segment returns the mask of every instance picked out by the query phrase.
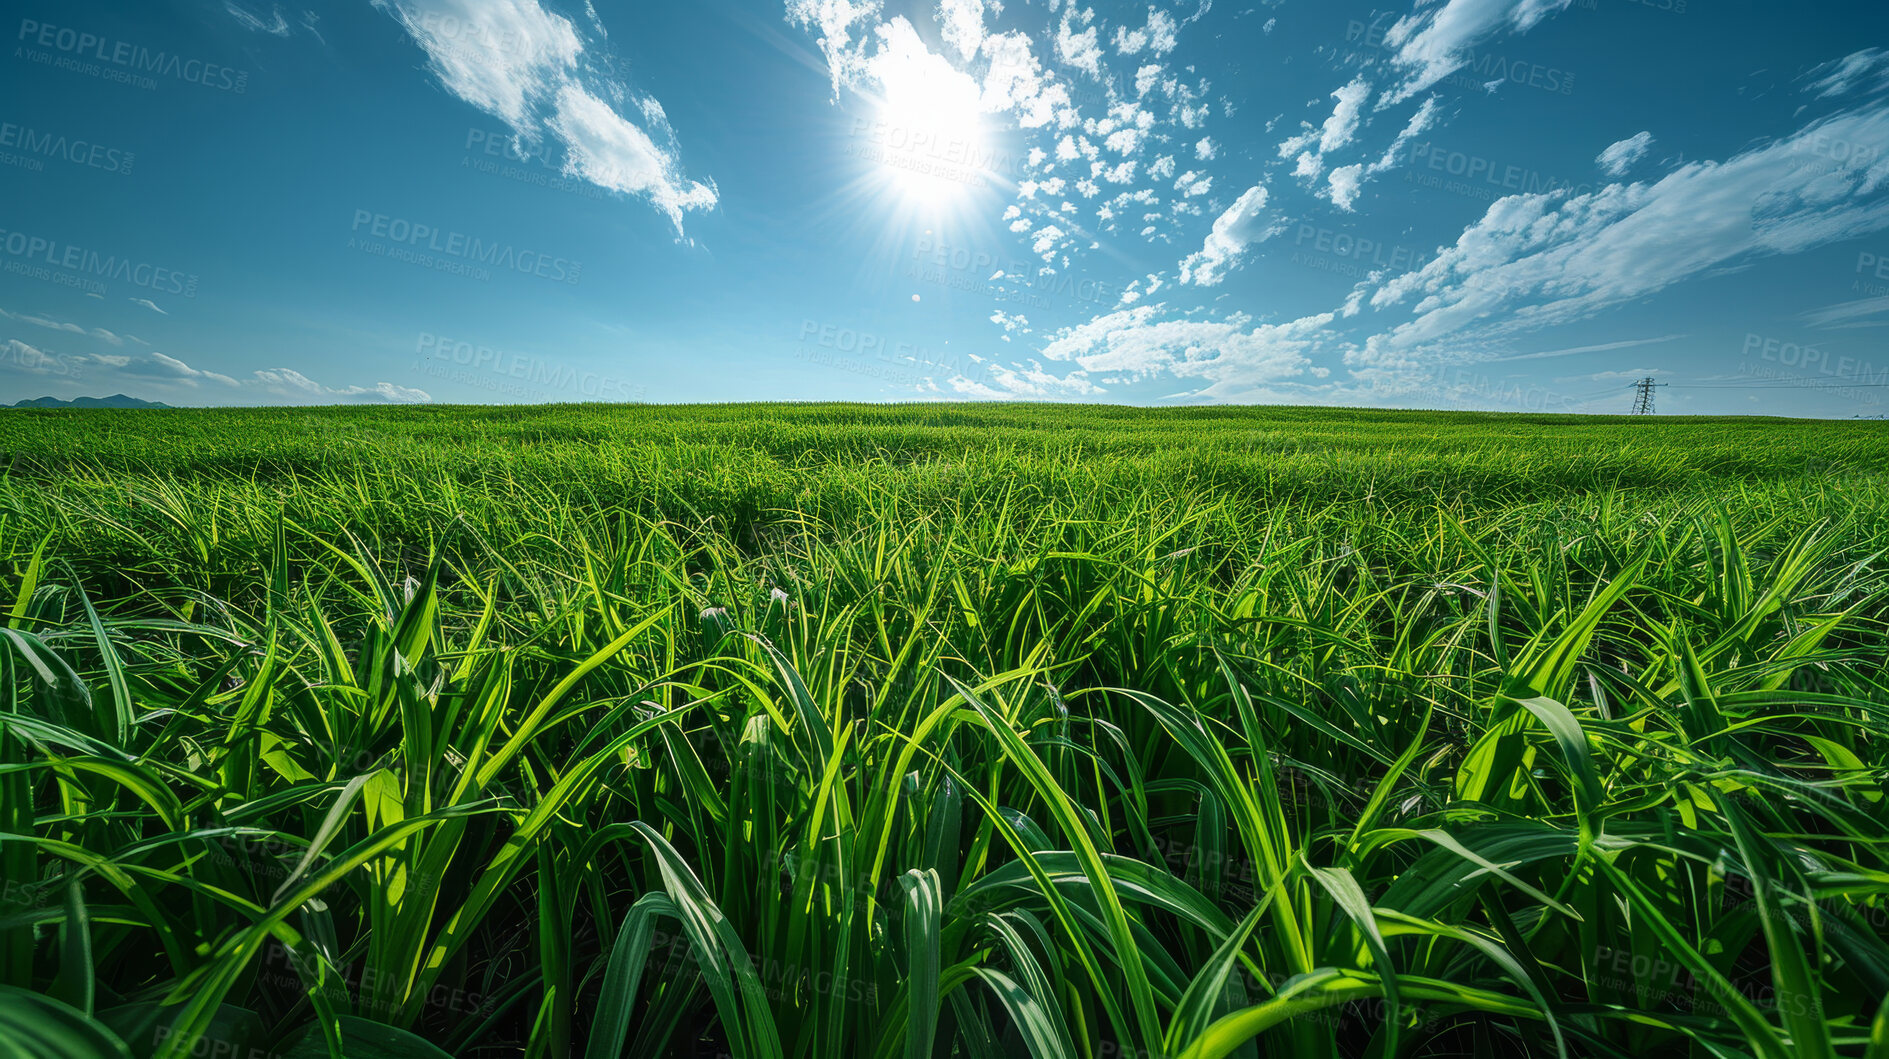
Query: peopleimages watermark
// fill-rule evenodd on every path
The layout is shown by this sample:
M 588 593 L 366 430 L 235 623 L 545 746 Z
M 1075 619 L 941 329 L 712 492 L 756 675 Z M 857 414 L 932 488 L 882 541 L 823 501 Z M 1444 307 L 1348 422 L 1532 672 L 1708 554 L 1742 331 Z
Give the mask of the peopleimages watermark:
M 1586 973 L 1592 983 L 1607 989 L 1633 993 L 1646 1005 L 1664 1003 L 1680 1010 L 1709 1015 L 1725 1015 L 1727 1001 L 1734 994 L 1761 1011 L 1808 1016 L 1822 1021 L 1823 1006 L 1820 994 L 1777 989 L 1768 975 L 1756 982 L 1727 981 L 1722 984 L 1697 978 L 1689 967 L 1676 960 L 1670 962 L 1662 956 L 1604 945 L 1596 948 Z
M 160 77 L 238 94 L 246 92 L 249 72 L 72 28 L 23 17 L 16 39 L 15 58 L 152 91 Z
M 1854 274 L 1860 277 L 1852 282 L 1851 291 L 1871 297 L 1877 297 L 1889 294 L 1889 254 L 1863 251 L 1858 254 Z
M 581 277 L 582 263 L 501 242 L 488 242 L 474 236 L 363 209 L 355 209 L 348 247 L 376 256 L 413 263 L 427 268 L 486 281 L 493 270 L 512 271 L 575 285 Z
M 1422 251 L 1409 246 L 1384 244 L 1374 240 L 1307 223 L 1301 223 L 1295 235 L 1294 247 L 1301 251 L 1308 250 L 1348 263 L 1359 262 L 1351 267 L 1356 274 L 1363 275 L 1366 271 L 1395 270 L 1409 270 L 1421 267 L 1427 261 Z M 1309 254 L 1294 253 L 1293 263 L 1330 271 L 1347 272 L 1346 268 L 1321 265 Z
M 519 397 L 546 397 L 561 393 L 596 401 L 638 402 L 646 397 L 646 388 L 626 380 L 554 362 L 534 354 L 501 350 L 428 332 L 419 335 L 416 347 L 420 370 L 435 377 Z
M 46 160 L 60 161 L 122 175 L 130 174 L 135 161 L 135 153 L 119 148 L 0 120 L 0 164 L 37 172 L 44 171 Z
M 61 884 L 56 879 L 39 882 L 25 880 L 7 879 L 0 887 L 0 906 L 10 906 L 28 908 L 38 908 L 50 903 L 54 888 Z
M 1850 140 L 1819 131 L 1798 137 L 1792 147 L 1792 155 L 1807 159 L 1802 168 L 1806 170 L 1840 173 L 1861 173 L 1872 168 L 1883 159 L 1884 146 L 1880 143 Z
M 82 377 L 84 357 L 74 357 L 58 353 L 47 353 L 16 339 L 0 341 L 0 364 L 11 364 L 28 371 L 66 378 L 76 379 Z
M 1851 356 L 1834 354 L 1819 347 L 1749 332 L 1744 339 L 1739 374 L 1753 378 L 1778 380 L 1799 379 L 1805 381 L 1798 388 L 1875 406 L 1882 402 L 1876 390 L 1889 384 L 1889 369 Z
M 1555 177 L 1538 170 L 1497 160 L 1484 156 L 1445 148 L 1428 141 L 1419 141 L 1402 148 L 1409 166 L 1405 170 L 1405 181 L 1486 202 L 1514 194 L 1541 194 L 1563 192 L 1573 196 L 1585 195 L 1597 189 L 1594 183 L 1578 183 Z
M 98 251 L 23 232 L 0 229 L 0 251 L 9 259 L 0 263 L 0 271 L 28 278 L 35 278 L 100 294 L 107 290 L 102 280 L 125 282 L 156 293 L 195 298 L 199 277 L 131 258 L 105 254 Z
M 1019 180 L 1024 169 L 1014 152 L 989 147 L 974 138 L 862 117 L 854 119 L 848 154 L 882 165 L 980 188 L 989 186 L 989 177 Z
M 566 175 L 568 153 L 548 148 L 525 147 L 515 133 L 468 127 L 464 148 L 468 153 L 462 160 L 462 168 L 556 191 L 566 192 L 597 200 L 609 199 L 610 193 L 593 180 Z M 620 183 L 608 168 L 600 170 L 593 168 L 588 171 L 595 180 L 607 183 Z

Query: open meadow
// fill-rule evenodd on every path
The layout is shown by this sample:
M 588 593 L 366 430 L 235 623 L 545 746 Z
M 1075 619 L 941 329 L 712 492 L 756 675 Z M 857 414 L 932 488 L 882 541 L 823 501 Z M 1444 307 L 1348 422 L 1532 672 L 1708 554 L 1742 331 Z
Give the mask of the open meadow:
M 0 885 L 0 1053 L 33 1056 L 383 1057 L 973 1057 L 1889 1056 L 1889 423 L 1240 408 L 812 404 L 57 411 L 0 414 Z

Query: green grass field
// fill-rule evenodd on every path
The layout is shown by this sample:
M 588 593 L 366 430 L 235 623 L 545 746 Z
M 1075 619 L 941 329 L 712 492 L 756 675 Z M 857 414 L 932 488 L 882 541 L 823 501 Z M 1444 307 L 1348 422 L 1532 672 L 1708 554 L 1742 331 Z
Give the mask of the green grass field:
M 1889 1056 L 1889 424 L 1739 419 L 1585 418 L 1287 409 L 788 405 L 7 413 L 0 416 L 0 608 L 0 1054 L 40 1056 L 530 1056 L 954 1057 Z

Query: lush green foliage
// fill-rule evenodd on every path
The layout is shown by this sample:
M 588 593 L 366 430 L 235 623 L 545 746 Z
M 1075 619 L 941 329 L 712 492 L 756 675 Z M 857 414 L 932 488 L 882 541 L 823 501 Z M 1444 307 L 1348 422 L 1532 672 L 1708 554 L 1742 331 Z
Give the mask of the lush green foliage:
M 1889 434 L 1876 424 L 1552 418 L 1259 409 L 1174 412 L 1105 408 L 773 406 L 768 407 L 15 412 L 0 416 L 4 636 L 0 672 L 0 1038 L 22 1055 L 430 1055 L 499 1055 L 972 1056 L 1889 1055 L 1888 628 Z

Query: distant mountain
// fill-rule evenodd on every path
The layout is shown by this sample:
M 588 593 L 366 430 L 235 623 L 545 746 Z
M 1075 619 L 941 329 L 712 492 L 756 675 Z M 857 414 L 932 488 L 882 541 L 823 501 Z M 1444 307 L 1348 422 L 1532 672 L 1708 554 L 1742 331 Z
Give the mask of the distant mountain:
M 68 401 L 48 396 L 17 402 L 10 407 L 18 408 L 135 408 L 160 409 L 172 407 L 165 404 L 138 399 L 120 393 L 105 397 L 78 397 Z

